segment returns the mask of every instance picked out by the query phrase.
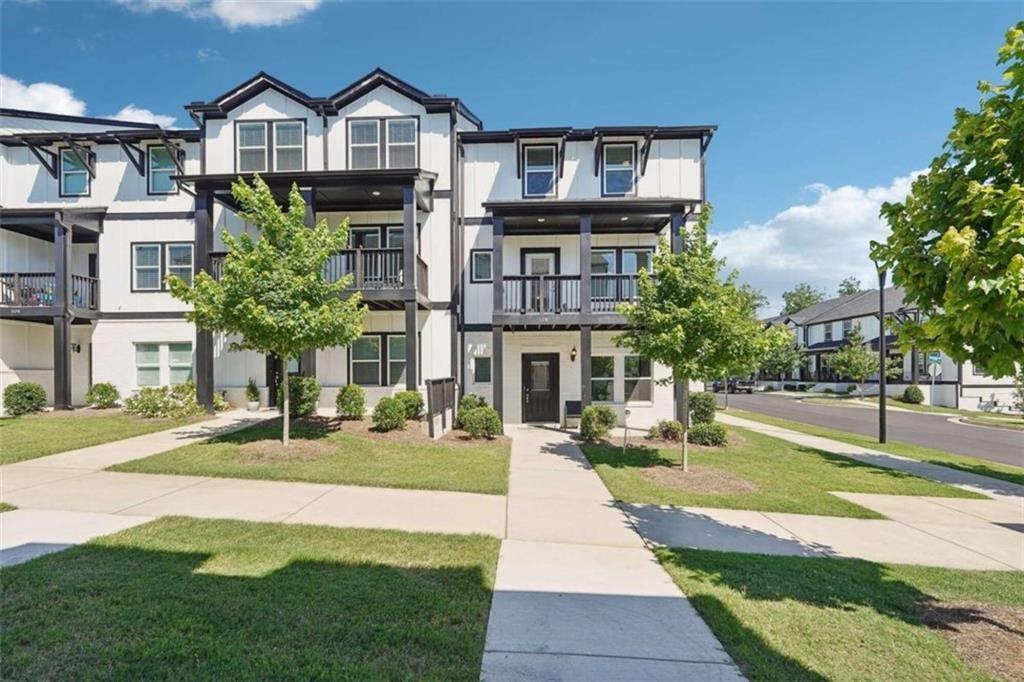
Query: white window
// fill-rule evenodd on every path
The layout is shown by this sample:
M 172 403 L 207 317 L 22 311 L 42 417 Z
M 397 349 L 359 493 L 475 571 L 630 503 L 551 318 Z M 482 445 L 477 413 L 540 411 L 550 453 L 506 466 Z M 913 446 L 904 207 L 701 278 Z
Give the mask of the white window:
M 169 384 L 176 385 L 188 382 L 192 379 L 192 343 L 169 343 L 168 349 Z
M 160 343 L 135 343 L 136 384 L 140 387 L 182 384 L 192 380 L 193 376 L 192 342 L 182 342 Z
M 650 360 L 639 356 L 626 356 L 624 365 L 625 387 L 625 402 L 640 401 L 652 401 L 652 377 Z
M 635 145 L 631 144 L 604 144 L 603 149 L 603 190 L 605 195 L 623 195 L 632 194 L 634 190 L 635 174 Z
M 171 155 L 171 151 L 167 147 L 161 146 L 150 146 L 148 150 L 148 190 L 150 194 L 172 194 L 177 192 L 176 182 L 171 177 L 177 173 L 177 168 Z
M 160 344 L 135 344 L 136 383 L 139 387 L 160 385 Z
M 614 394 L 614 356 L 593 356 L 591 360 L 591 397 L 594 402 L 612 402 Z
M 830 321 L 829 323 L 825 323 L 824 328 L 824 341 L 828 342 L 832 341 L 833 337 L 833 331 L 832 324 Z
M 471 267 L 471 283 L 480 283 L 491 282 L 493 278 L 492 260 L 493 256 L 492 251 L 488 250 L 472 250 Z
M 161 244 L 135 244 L 133 248 L 133 289 L 144 291 L 162 289 L 161 266 Z
M 351 345 L 351 383 L 367 386 L 375 386 L 380 385 L 381 375 L 381 340 L 379 336 L 362 336 Z
M 525 146 L 523 152 L 524 157 L 523 194 L 527 197 L 546 197 L 555 195 L 556 148 L 553 144 L 543 146 Z
M 491 357 L 474 357 L 474 372 L 473 379 L 474 383 L 480 383 L 484 384 L 491 383 L 492 369 L 492 361 Z
M 417 119 L 387 119 L 387 168 L 415 168 L 417 164 L 417 151 L 416 147 L 417 133 Z
M 853 327 L 853 321 L 848 319 L 842 321 L 842 338 L 845 339 L 849 337 L 852 331 Z
M 258 172 L 264 172 L 268 170 L 267 157 L 267 127 L 265 122 L 250 122 L 248 123 L 238 123 L 237 128 L 238 139 L 237 144 L 237 168 L 239 173 Z
M 300 171 L 304 169 L 305 153 L 304 124 L 300 121 L 279 121 L 274 123 L 274 171 Z
M 388 345 L 388 356 L 389 384 L 393 385 L 404 383 L 406 379 L 406 337 L 403 335 L 390 335 L 387 337 Z
M 182 243 L 178 244 L 166 244 L 166 269 L 168 274 L 174 274 L 183 280 L 187 284 L 191 284 L 193 271 L 193 245 L 188 243 Z
M 381 167 L 379 139 L 379 124 L 377 119 L 349 121 L 349 147 L 350 151 L 349 168 L 354 169 L 376 169 Z
M 76 153 L 71 150 L 62 150 L 60 158 L 61 163 L 60 174 L 60 194 L 66 196 L 84 196 L 89 194 L 90 188 L 89 172 Z

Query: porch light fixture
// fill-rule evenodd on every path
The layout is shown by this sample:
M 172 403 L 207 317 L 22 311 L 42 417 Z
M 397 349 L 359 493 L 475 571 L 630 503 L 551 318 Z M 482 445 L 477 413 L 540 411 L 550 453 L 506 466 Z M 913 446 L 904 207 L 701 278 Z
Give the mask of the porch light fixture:
M 575 362 L 577 355 L 577 350 L 574 344 L 570 352 L 570 358 L 571 362 Z
M 623 222 L 625 222 L 629 220 L 629 217 L 627 216 L 623 216 L 619 219 Z
M 544 217 L 540 217 L 536 219 L 538 223 L 544 223 L 546 219 Z
M 371 193 L 373 196 L 378 197 L 382 194 L 381 193 L 379 190 L 375 190 L 371 191 Z

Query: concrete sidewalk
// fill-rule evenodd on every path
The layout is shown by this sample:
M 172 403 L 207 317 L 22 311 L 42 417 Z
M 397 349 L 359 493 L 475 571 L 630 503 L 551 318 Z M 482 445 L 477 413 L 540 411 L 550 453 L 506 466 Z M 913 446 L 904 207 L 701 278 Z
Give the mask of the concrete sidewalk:
M 562 431 L 523 426 L 509 431 L 512 438 L 507 538 L 501 546 L 486 640 L 482 674 L 484 680 L 528 679 L 533 680 L 656 679 L 734 680 L 743 678 L 723 648 L 639 538 L 577 446 Z

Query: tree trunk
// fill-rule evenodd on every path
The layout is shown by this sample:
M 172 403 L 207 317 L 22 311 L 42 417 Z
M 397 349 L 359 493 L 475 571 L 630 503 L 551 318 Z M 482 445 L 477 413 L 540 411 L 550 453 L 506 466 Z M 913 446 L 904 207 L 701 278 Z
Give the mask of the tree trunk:
M 688 472 L 688 435 L 689 429 L 688 424 L 684 424 L 682 446 L 682 467 L 684 472 Z
M 723 377 L 724 405 L 723 409 L 728 410 L 729 398 L 728 377 L 727 375 Z
M 290 414 L 289 379 L 287 369 L 288 364 L 287 355 L 283 355 L 281 360 L 282 366 L 282 379 L 283 383 L 282 387 L 283 401 L 283 425 L 282 438 L 283 446 L 287 447 L 289 444 Z

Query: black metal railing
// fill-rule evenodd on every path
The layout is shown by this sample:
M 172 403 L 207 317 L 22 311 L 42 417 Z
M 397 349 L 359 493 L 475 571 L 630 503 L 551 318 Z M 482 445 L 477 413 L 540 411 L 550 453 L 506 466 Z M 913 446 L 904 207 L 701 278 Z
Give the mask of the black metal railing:
M 72 275 L 72 283 L 71 306 L 84 309 L 95 310 L 98 308 L 99 296 L 99 282 L 98 278 L 81 275 Z
M 510 275 L 503 278 L 503 311 L 507 313 L 532 314 L 542 314 L 575 313 L 580 311 L 580 275 Z
M 57 286 L 55 273 L 23 272 L 0 272 L 0 305 L 15 307 L 51 307 L 57 305 Z M 99 282 L 97 278 L 80 275 L 72 275 L 71 306 L 84 309 L 97 310 L 99 295 Z
M 592 274 L 591 289 L 591 308 L 593 312 L 601 313 L 608 312 L 615 312 L 619 304 L 635 300 L 638 292 L 637 284 L 639 275 L 634 274 Z

